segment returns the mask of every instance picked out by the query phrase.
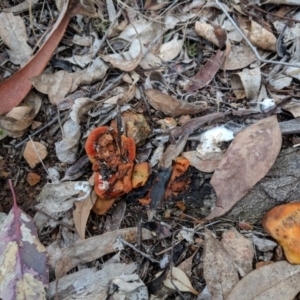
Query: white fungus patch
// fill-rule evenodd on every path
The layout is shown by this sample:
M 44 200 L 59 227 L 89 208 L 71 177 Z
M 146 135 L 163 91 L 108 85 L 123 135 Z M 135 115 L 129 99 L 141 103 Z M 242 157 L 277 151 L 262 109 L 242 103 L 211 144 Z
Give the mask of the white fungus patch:
M 261 106 L 261 110 L 264 111 L 265 111 L 275 106 L 275 101 L 273 99 L 269 98 L 265 98 L 260 104 Z
M 234 135 L 232 131 L 228 129 L 224 126 L 217 126 L 219 127 L 212 128 L 201 134 L 200 139 L 201 144 L 198 146 L 197 150 L 200 154 L 204 156 L 208 154 L 214 153 L 218 153 L 222 152 L 218 145 L 222 142 L 230 141 L 234 139 Z

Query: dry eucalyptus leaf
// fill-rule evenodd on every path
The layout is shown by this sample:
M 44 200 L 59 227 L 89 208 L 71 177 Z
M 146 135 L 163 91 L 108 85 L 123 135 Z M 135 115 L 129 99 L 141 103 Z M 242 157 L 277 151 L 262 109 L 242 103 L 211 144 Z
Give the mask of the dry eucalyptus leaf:
M 41 160 L 45 159 L 48 154 L 46 146 L 38 142 L 30 141 L 28 141 L 24 150 L 23 155 L 24 158 L 31 168 L 33 168 L 38 164 L 42 161 Z
M 179 290 L 183 292 L 189 292 L 193 294 L 197 295 L 200 293 L 194 289 L 189 279 L 185 273 L 180 269 L 176 267 L 172 267 L 172 274 L 171 274 L 170 270 L 169 272 L 166 279 L 164 281 L 164 285 L 169 288 L 174 290 L 176 288 L 174 287 L 173 282 L 174 283 L 178 290 Z M 172 277 L 172 278 L 173 283 L 171 282 L 171 275 Z
M 235 229 L 225 231 L 222 235 L 221 243 L 233 259 L 236 264 L 237 269 L 241 277 L 243 277 L 247 274 L 253 269 L 252 266 L 254 255 L 254 249 L 253 244 L 250 240 L 246 238 Z
M 178 35 L 176 35 L 172 40 L 168 42 L 161 45 L 159 49 L 158 55 L 162 60 L 166 62 L 170 61 L 178 56 L 182 49 L 184 40 L 183 39 L 179 40 L 178 37 Z
M 106 62 L 110 62 L 112 65 L 112 66 L 121 70 L 127 72 L 133 71 L 139 64 L 143 56 L 143 48 L 140 40 L 138 40 L 139 42 L 139 53 L 134 59 L 130 60 L 124 60 L 115 58 L 108 55 L 101 56 Z
M 79 236 L 83 241 L 85 238 L 85 234 L 86 224 L 92 208 L 97 198 L 97 196 L 95 192 L 93 190 L 93 192 L 87 195 L 86 198 L 81 201 L 77 202 L 78 201 L 74 202 L 75 208 L 73 212 L 73 216 L 75 227 Z
M 175 116 L 190 114 L 196 114 L 208 108 L 206 102 L 189 103 L 189 102 L 178 100 L 172 97 L 157 90 L 153 89 L 146 89 L 145 93 L 152 107 L 168 115 Z
M 79 144 L 79 140 L 81 136 L 80 126 L 70 118 L 64 123 L 63 128 L 63 134 L 64 138 L 60 142 L 56 142 L 55 145 L 55 149 L 57 156 L 58 159 L 62 162 L 70 164 L 74 163 L 77 159 L 77 152 Z
M 181 155 L 186 158 L 190 161 L 190 165 L 194 167 L 200 171 L 203 172 L 207 173 L 211 173 L 215 171 L 219 165 L 220 162 L 223 156 L 223 154 L 219 153 L 220 154 L 216 154 L 216 156 L 205 160 L 197 156 L 197 151 L 189 151 L 187 152 L 183 152 Z
M 275 52 L 276 52 L 276 42 L 277 40 L 275 36 L 270 32 L 265 29 L 259 24 L 252 20 L 251 23 L 250 39 L 253 45 L 259 48 L 270 51 Z
M 71 75 L 65 71 L 61 70 L 53 74 L 46 74 L 44 73 L 38 76 L 34 77 L 30 79 L 34 87 L 40 92 L 48 95 L 50 102 L 54 105 L 58 105 L 63 98 L 69 93 L 72 92 L 73 80 Z
M 295 118 L 300 117 L 300 103 L 298 102 L 292 102 L 288 103 L 288 104 L 284 106 L 284 109 L 290 112 L 294 117 Z
M 28 62 L 32 55 L 32 51 L 31 47 L 27 43 L 28 37 L 26 32 L 26 28 L 23 19 L 19 16 L 15 16 L 11 13 L 0 13 L 0 36 L 2 40 L 10 50 L 7 50 L 8 54 L 9 54 L 10 60 L 13 64 L 24 66 Z
M 218 47 L 222 48 L 224 45 L 220 44 L 220 40 L 218 34 L 217 36 L 218 31 L 215 30 L 215 27 L 207 23 L 198 22 L 198 20 L 195 24 L 195 31 L 198 36 L 202 37 L 212 43 Z M 226 40 L 226 35 L 225 37 L 225 42 Z
M 223 63 L 225 59 L 225 51 L 218 50 L 215 55 L 212 56 L 200 69 L 184 88 L 184 90 L 189 92 L 193 92 L 204 87 L 211 82 L 220 68 L 221 68 Z
M 247 99 L 251 100 L 255 99 L 259 91 L 261 83 L 261 72 L 259 67 L 252 69 L 245 69 L 241 72 L 232 75 L 231 80 L 231 84 L 234 93 L 237 98 L 237 99 L 241 99 L 245 97 L 245 95 Z
M 232 258 L 229 254 L 217 239 L 213 235 L 210 231 L 206 229 L 205 232 L 205 241 L 203 259 L 203 275 L 207 285 L 208 290 L 212 295 L 212 299 L 226 299 L 229 293 L 239 280 L 238 276 L 238 272 L 234 266 L 234 262 Z
M 231 44 L 231 48 L 229 54 L 226 59 L 224 65 L 224 69 L 227 70 L 236 70 L 245 68 L 257 59 L 251 48 L 246 44 L 234 45 L 236 44 Z
M 19 106 L 15 107 L 3 117 L 0 117 L 0 125 L 6 132 L 10 136 L 16 138 L 20 137 L 24 134 L 26 130 L 33 122 L 33 120 L 39 111 L 41 106 L 41 100 L 39 96 L 35 93 L 31 91 L 22 102 Z
M 240 281 L 237 284 L 232 290 L 226 299 L 229 300 L 240 300 L 243 294 L 243 300 L 257 299 L 258 300 L 268 299 L 277 300 L 293 300 L 300 291 L 299 281 L 300 279 L 300 265 L 292 265 L 285 261 L 280 261 L 275 263 L 263 266 L 251 272 Z
M 274 163 L 281 147 L 282 137 L 276 116 L 272 116 L 261 120 L 239 132 L 227 150 L 211 180 L 211 184 L 215 190 L 217 197 L 216 205 L 206 219 L 211 219 L 223 215 L 228 211 L 244 196 L 249 192 L 254 185 L 266 175 Z
M 56 276 L 56 280 L 60 278 L 64 275 L 71 269 L 79 264 L 83 264 L 92 261 L 112 252 L 116 252 L 118 248 L 117 248 L 115 244 L 118 236 L 130 243 L 135 243 L 137 239 L 137 227 L 132 228 L 126 228 L 117 230 L 112 232 L 108 232 L 98 236 L 93 237 L 83 240 L 77 242 L 66 250 L 63 255 L 61 259 L 57 263 L 55 272 Z M 152 238 L 150 231 L 142 228 L 142 239 L 147 240 Z
M 89 98 L 77 98 L 75 101 L 73 107 L 72 105 L 72 110 L 70 113 L 70 117 L 72 120 L 78 124 L 80 124 L 80 120 L 82 116 L 82 115 L 86 114 L 89 110 L 97 104 L 97 102 Z

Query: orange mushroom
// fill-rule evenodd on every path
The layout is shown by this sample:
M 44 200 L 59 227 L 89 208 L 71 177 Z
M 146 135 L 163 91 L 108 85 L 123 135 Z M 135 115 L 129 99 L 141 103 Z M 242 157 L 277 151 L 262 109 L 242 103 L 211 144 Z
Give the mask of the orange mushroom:
M 264 229 L 283 247 L 285 255 L 288 261 L 292 264 L 300 264 L 300 202 L 295 202 L 274 207 L 264 215 L 262 222 Z
M 117 130 L 104 126 L 95 129 L 91 132 L 87 139 L 85 147 L 87 155 L 93 164 L 93 171 L 95 171 L 94 182 L 94 189 L 97 195 L 99 196 L 93 209 L 98 212 L 105 213 L 117 198 L 131 191 L 132 187 L 131 179 L 136 151 L 135 141 L 131 138 L 128 138 L 122 135 L 120 139 L 120 146 L 118 143 L 119 138 Z M 106 203 L 99 203 L 103 201 Z

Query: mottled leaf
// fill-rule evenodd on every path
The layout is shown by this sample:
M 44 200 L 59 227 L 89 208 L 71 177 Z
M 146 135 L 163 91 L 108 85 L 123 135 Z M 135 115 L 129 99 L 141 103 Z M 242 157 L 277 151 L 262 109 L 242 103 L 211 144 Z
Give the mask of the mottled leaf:
M 48 286 L 49 278 L 48 273 L 46 249 L 37 238 L 37 231 L 31 217 L 23 212 L 17 205 L 16 200 L 11 181 L 10 184 L 12 190 L 14 203 L 13 207 L 1 227 L 0 236 L 0 297 L 5 300 L 26 299 L 36 300 L 45 299 L 45 292 L 44 288 Z

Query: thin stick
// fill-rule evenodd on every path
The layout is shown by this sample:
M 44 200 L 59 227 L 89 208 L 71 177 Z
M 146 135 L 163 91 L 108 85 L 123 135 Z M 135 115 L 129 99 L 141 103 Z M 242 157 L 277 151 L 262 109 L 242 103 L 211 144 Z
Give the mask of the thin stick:
M 138 253 L 150 260 L 150 261 L 154 263 L 158 263 L 159 264 L 160 262 L 154 259 L 149 255 L 139 250 L 131 244 L 127 242 L 127 241 L 123 239 L 119 236 L 117 239 L 124 244 L 130 247 L 130 248 L 134 250 Z
M 119 76 L 112 80 L 110 84 L 105 88 L 98 93 L 92 96 L 91 98 L 94 100 L 95 100 L 102 96 L 103 95 L 112 88 L 113 88 L 115 84 L 117 84 L 122 81 L 122 77 L 124 76 L 125 72 L 122 72 Z
M 15 146 L 14 148 L 18 148 L 28 141 L 30 140 L 30 138 L 35 136 L 42 132 L 49 127 L 58 121 L 58 116 L 57 116 L 52 119 L 52 120 L 42 127 L 38 129 L 30 135 L 25 139 L 16 145 Z M 64 116 L 65 112 L 63 115 Z
M 296 64 L 288 63 L 281 61 L 276 61 L 266 60 L 262 58 L 261 57 L 258 52 L 257 50 L 248 39 L 243 32 L 238 26 L 235 22 L 230 15 L 219 1 L 220 0 L 215 0 L 215 1 L 233 25 L 241 35 L 245 41 L 254 53 L 256 57 L 260 62 L 265 63 L 278 64 L 288 66 L 296 67 L 300 67 L 300 65 Z

